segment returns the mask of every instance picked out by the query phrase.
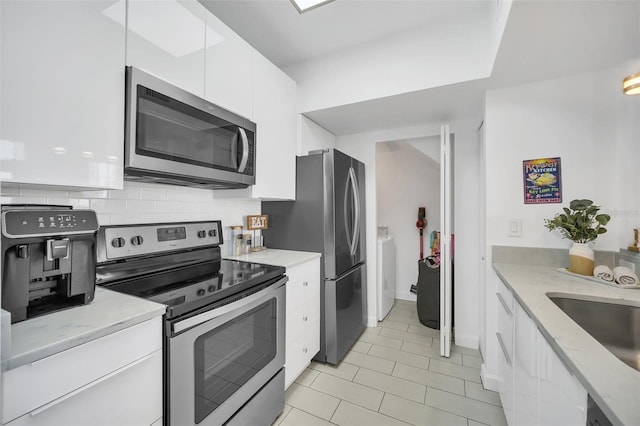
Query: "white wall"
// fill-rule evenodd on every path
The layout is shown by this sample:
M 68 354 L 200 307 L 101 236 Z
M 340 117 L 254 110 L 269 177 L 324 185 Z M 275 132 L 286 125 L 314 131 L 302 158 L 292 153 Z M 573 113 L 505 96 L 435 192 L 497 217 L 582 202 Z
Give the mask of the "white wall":
M 494 58 L 491 52 L 493 26 L 488 11 L 483 11 L 432 25 L 402 35 L 364 44 L 348 50 L 291 66 L 283 69 L 299 84 L 301 98 L 301 111 L 306 112 L 441 86 L 486 77 L 490 74 Z
M 336 139 L 335 135 L 303 115 L 300 115 L 300 134 L 297 153 L 298 156 L 307 155 L 309 151 L 314 150 L 335 148 Z
M 637 177 L 638 139 L 638 99 L 625 98 L 621 91 L 622 73 L 619 68 L 565 78 L 545 81 L 487 92 L 485 109 L 486 201 L 486 311 L 484 343 L 484 384 L 494 388 L 498 356 L 495 334 L 497 308 L 495 294 L 498 279 L 491 266 L 491 246 L 496 245 L 539 247 L 569 248 L 571 243 L 561 238 L 558 232 L 551 233 L 544 228 L 544 219 L 552 217 L 572 200 L 578 198 L 589 198 L 612 216 L 607 233 L 600 236 L 593 247 L 598 250 L 618 250 L 632 234 L 627 224 L 632 221 L 639 223 Z M 563 204 L 525 205 L 523 201 L 522 161 L 544 157 L 561 157 Z M 522 237 L 516 238 L 507 236 L 508 219 L 522 219 Z
M 125 181 L 124 190 L 105 190 L 91 191 L 57 190 L 34 186 L 2 184 L 0 204 L 22 203 L 71 205 L 77 209 L 92 209 L 96 211 L 100 226 L 122 224 L 174 222 L 178 221 L 221 220 L 223 227 L 223 239 L 228 242 L 230 235 L 229 226 L 241 224 L 246 227 L 246 215 L 261 214 L 260 201 L 250 200 L 219 200 L 213 198 L 213 191 L 209 190 L 157 184 L 134 183 Z M 227 253 L 223 244 L 222 254 Z
M 477 139 L 476 130 L 479 124 L 479 120 L 451 122 L 451 132 L 455 134 L 455 202 L 454 221 L 456 228 L 465 233 L 465 237 L 456 234 L 455 311 L 456 343 L 468 347 L 477 348 L 478 340 L 478 325 L 479 309 L 477 300 L 479 267 L 477 250 L 478 244 L 478 219 L 476 215 L 470 214 L 478 205 L 478 180 Z M 376 175 L 376 143 L 433 136 L 440 134 L 440 123 L 386 130 L 337 137 L 336 144 L 338 149 L 364 162 L 366 166 L 366 211 L 368 295 L 368 326 L 377 325 L 375 292 L 377 216 L 376 207 L 377 203 L 376 188 L 374 184 Z M 461 249 L 461 244 L 465 245 L 466 249 Z
M 410 292 L 410 285 L 416 284 L 418 276 L 419 242 L 419 232 L 416 226 L 418 207 L 426 207 L 427 227 L 424 231 L 424 256 L 430 255 L 429 236 L 432 230 L 439 230 L 440 218 L 440 165 L 431 158 L 419 151 L 407 142 L 376 143 L 376 168 L 377 226 L 388 226 L 389 235 L 395 238 L 396 256 L 395 298 L 416 301 L 416 295 Z M 430 142 L 440 151 L 440 140 Z

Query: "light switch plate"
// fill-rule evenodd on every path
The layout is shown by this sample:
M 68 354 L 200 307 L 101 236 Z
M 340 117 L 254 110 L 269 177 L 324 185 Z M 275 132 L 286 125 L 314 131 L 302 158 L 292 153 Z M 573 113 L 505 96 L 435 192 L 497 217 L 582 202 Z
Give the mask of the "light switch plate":
M 513 237 L 522 237 L 522 219 L 509 219 L 508 224 L 508 236 Z

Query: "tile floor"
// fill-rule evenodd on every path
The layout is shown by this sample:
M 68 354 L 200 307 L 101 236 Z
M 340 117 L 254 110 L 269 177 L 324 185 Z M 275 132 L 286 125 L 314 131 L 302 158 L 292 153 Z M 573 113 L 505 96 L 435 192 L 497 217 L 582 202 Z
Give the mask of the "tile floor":
M 507 425 L 498 394 L 483 389 L 480 378 L 481 355 L 479 351 L 453 345 L 450 358 L 440 358 L 439 353 L 439 331 L 423 326 L 418 320 L 415 303 L 397 300 L 388 317 L 375 328 L 367 329 L 338 367 L 313 362 L 286 392 L 284 413 L 273 424 L 285 426 L 342 425 L 372 426 L 379 425 L 459 425 L 464 426 Z

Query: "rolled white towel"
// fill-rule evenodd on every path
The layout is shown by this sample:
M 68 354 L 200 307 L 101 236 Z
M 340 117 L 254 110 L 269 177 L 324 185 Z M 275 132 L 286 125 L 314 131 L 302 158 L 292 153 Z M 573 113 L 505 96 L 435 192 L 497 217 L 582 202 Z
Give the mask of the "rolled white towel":
M 596 277 L 609 282 L 613 282 L 615 277 L 613 272 L 608 266 L 604 265 L 599 265 L 594 268 L 594 270 L 593 275 Z
M 638 285 L 638 278 L 634 272 L 630 268 L 619 266 L 613 269 L 615 280 L 618 284 L 625 285 Z

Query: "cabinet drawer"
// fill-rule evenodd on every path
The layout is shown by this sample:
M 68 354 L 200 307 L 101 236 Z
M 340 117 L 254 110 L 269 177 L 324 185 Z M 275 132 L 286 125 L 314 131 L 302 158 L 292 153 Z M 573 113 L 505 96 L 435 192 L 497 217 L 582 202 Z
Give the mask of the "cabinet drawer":
M 503 307 L 510 312 L 514 312 L 514 299 L 512 291 L 500 280 L 498 282 L 497 294 L 499 295 L 498 298 L 502 300 Z
M 162 337 L 161 316 L 136 325 L 18 368 L 4 372 L 2 376 L 3 391 L 2 396 L 2 422 L 6 423 L 22 415 L 26 414 L 109 374 L 157 350 L 162 349 Z
M 150 425 L 162 416 L 162 350 L 158 350 L 141 359 L 119 369 L 77 391 L 63 396 L 9 423 L 12 426 L 90 425 L 94 426 L 121 425 Z
M 514 323 L 515 321 L 513 305 L 513 298 L 510 291 L 508 291 L 504 285 L 502 291 L 499 290 L 496 294 L 498 308 L 498 319 L 497 330 L 501 337 L 502 344 L 507 353 L 505 354 L 511 359 L 513 359 L 514 353 L 513 349 L 514 343 Z M 506 290 L 506 293 L 502 292 Z
M 287 284 L 287 296 L 296 301 L 302 301 L 310 297 L 310 291 L 313 291 L 316 287 L 316 283 L 319 290 L 319 260 L 315 260 L 301 264 L 289 269 L 287 272 L 290 278 Z

